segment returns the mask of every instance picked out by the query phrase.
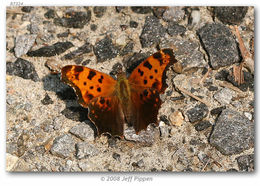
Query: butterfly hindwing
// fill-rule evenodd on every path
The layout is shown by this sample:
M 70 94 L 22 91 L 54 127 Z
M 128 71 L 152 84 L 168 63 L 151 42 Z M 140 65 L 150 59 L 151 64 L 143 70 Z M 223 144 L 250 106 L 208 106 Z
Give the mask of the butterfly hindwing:
M 92 100 L 91 101 L 89 105 L 89 113 L 88 115 L 92 122 L 96 124 L 98 132 L 98 134 L 106 133 L 110 133 L 112 135 L 123 136 L 123 127 L 125 122 L 123 113 L 122 112 L 121 106 L 119 103 L 119 99 L 115 96 L 111 96 L 109 97 L 99 97 Z
M 63 67 L 61 71 L 62 75 L 62 80 L 66 83 L 73 87 L 76 92 L 78 96 L 79 103 L 84 107 L 87 107 L 91 100 L 100 96 L 104 96 L 106 97 L 112 94 L 113 94 L 115 88 L 116 80 L 114 80 L 111 76 L 86 67 L 73 65 L 70 65 Z
M 132 124 L 134 128 L 137 133 L 142 130 L 147 128 L 148 125 L 152 123 L 157 124 L 157 119 L 158 111 L 160 107 L 161 103 L 161 101 L 159 97 L 159 93 L 156 89 L 150 88 L 145 88 L 136 86 L 132 86 L 134 87 L 131 87 L 132 92 L 131 95 L 131 100 L 132 104 L 131 109 L 130 123 Z
M 144 87 L 153 88 L 157 89 L 160 93 L 164 91 L 167 86 L 165 81 L 166 77 L 166 71 L 169 66 L 177 62 L 173 53 L 173 49 L 162 49 L 151 56 L 149 57 L 136 67 L 129 77 L 128 79 L 131 86 L 131 84 L 133 84 L 138 85 Z

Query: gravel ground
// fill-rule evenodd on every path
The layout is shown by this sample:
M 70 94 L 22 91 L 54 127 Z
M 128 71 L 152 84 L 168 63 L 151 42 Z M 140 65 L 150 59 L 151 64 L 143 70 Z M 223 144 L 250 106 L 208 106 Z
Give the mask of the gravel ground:
M 243 68 L 245 82 L 241 85 L 237 84 L 232 73 L 233 65 L 241 62 L 242 58 L 237 39 L 229 25 L 237 25 L 246 47 L 253 57 L 254 49 L 254 7 L 248 7 L 59 7 L 7 7 L 6 34 L 6 116 L 7 120 L 6 153 L 6 170 L 13 172 L 33 172 L 130 171 L 221 172 L 254 172 L 254 74 Z M 72 89 L 60 81 L 59 68 L 69 64 L 84 65 L 114 76 L 121 66 L 129 74 L 137 64 L 150 55 L 157 51 L 156 46 L 173 48 L 177 59 L 183 65 L 183 72 L 179 74 L 170 69 L 167 73 L 167 82 L 169 86 L 161 97 L 163 103 L 159 112 L 159 126 L 150 125 L 147 130 L 135 135 L 132 128 L 125 128 L 125 140 L 119 139 L 106 135 L 97 137 L 95 127 L 87 117 L 87 110 L 78 105 L 76 96 Z

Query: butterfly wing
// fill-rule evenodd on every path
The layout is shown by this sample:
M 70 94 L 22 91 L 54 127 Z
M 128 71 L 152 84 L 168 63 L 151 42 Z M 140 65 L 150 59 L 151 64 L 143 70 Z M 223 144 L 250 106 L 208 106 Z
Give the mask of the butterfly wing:
M 157 123 L 157 116 L 159 108 L 160 108 L 161 102 L 159 95 L 161 93 L 163 93 L 167 86 L 166 81 L 166 72 L 168 67 L 173 64 L 177 62 L 173 53 L 173 49 L 162 49 L 146 59 L 142 63 L 137 66 L 128 79 L 131 90 L 131 103 L 132 101 L 131 110 L 131 115 L 127 119 L 134 127 L 137 133 L 144 128 L 145 130 L 150 123 Z
M 73 65 L 69 65 L 64 67 L 63 67 L 61 71 L 62 75 L 62 80 L 66 83 L 73 87 L 78 97 L 78 102 L 84 107 L 89 109 L 88 115 L 92 122 L 97 126 L 98 134 L 101 134 L 105 132 L 109 132 L 113 135 L 122 135 L 123 131 L 124 117 L 120 114 L 122 109 L 120 107 L 118 98 L 114 95 L 115 93 L 116 80 L 114 80 L 111 76 L 86 67 Z

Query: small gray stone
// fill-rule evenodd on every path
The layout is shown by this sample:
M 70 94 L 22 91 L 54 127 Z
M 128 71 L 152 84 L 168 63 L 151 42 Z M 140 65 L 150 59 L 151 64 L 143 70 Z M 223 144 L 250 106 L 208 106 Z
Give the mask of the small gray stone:
M 227 105 L 230 104 L 231 101 L 234 95 L 234 92 L 228 88 L 222 88 L 222 89 L 215 93 L 214 95 L 214 99 L 216 99 L 219 103 L 223 105 Z
M 97 155 L 99 152 L 98 148 L 97 150 L 95 146 L 87 142 L 80 142 L 76 144 L 76 157 L 79 159 L 81 159 Z
M 163 26 L 159 21 L 159 19 L 154 16 L 147 16 L 145 20 L 145 23 L 142 32 L 140 36 L 140 41 L 143 48 L 150 47 L 155 44 L 161 43 L 160 42 L 161 38 L 165 36 L 166 30 Z
M 194 122 L 202 120 L 205 116 L 206 117 L 209 111 L 207 106 L 204 104 L 197 104 L 195 107 L 188 110 L 187 113 L 186 113 L 189 119 L 189 121 L 193 123 Z
M 182 7 L 174 6 L 172 7 L 170 7 L 167 9 L 166 10 L 163 14 L 163 17 L 162 18 L 166 21 L 173 21 L 178 22 L 182 20 L 185 14 L 184 10 L 182 10 Z
M 222 22 L 225 24 L 229 24 L 238 25 L 242 22 L 244 17 L 245 17 L 246 13 L 247 13 L 248 7 L 238 6 L 230 6 L 226 7 L 220 6 L 218 7 L 214 7 L 214 13 L 217 18 Z
M 180 34 L 178 35 L 183 35 L 185 33 L 186 29 L 184 26 L 177 24 L 179 23 L 173 22 L 169 22 L 168 26 L 167 31 L 169 35 L 174 36 Z
M 63 116 L 59 116 L 54 118 L 52 123 L 54 131 L 55 130 L 60 130 L 62 127 L 62 125 L 64 121 L 64 117 Z
M 206 120 L 202 121 L 196 124 L 195 126 L 195 130 L 198 131 L 202 131 L 210 127 L 211 126 L 212 126 L 210 122 Z
M 241 171 L 251 172 L 254 171 L 254 154 L 249 154 L 251 155 L 243 155 L 236 158 L 240 172 Z
M 218 23 L 209 23 L 211 24 L 207 24 L 198 30 L 198 34 L 201 40 L 203 45 L 209 56 L 209 60 L 211 65 L 213 69 L 217 69 L 220 67 L 228 66 L 237 62 L 239 62 L 240 59 L 236 42 L 229 28 L 226 26 L 222 24 Z
M 23 35 L 20 35 L 16 37 L 15 42 L 15 46 L 14 50 L 15 52 L 15 56 L 18 58 L 25 54 L 30 50 L 34 43 L 37 36 L 36 34 L 27 34 Z
M 94 52 L 97 58 L 98 63 L 99 62 L 103 62 L 109 59 L 115 58 L 118 54 L 119 52 L 119 48 L 113 44 L 111 38 L 107 36 L 103 39 L 97 42 L 94 47 Z
M 241 115 L 237 112 L 230 109 L 224 109 L 220 115 L 217 120 L 211 136 L 210 137 L 210 144 L 216 147 L 222 154 L 226 155 L 237 154 L 242 152 L 245 150 L 250 148 L 254 146 L 254 124 L 245 117 Z
M 94 139 L 94 132 L 92 128 L 87 124 L 82 122 L 82 123 L 79 124 L 71 128 L 69 132 L 72 134 L 85 141 L 93 141 Z
M 70 156 L 75 150 L 75 142 L 73 138 L 68 134 L 64 134 L 64 135 L 57 137 L 54 141 L 50 151 L 53 155 L 55 155 L 59 157 L 66 158 Z

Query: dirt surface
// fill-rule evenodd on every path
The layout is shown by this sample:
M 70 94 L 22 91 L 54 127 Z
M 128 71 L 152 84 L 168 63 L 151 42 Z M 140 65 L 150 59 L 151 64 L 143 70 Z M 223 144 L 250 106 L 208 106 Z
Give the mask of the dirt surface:
M 232 66 L 240 64 L 243 59 L 239 46 L 237 37 L 232 30 L 231 26 L 237 25 L 246 48 L 253 59 L 254 53 L 254 7 L 235 8 L 229 7 L 216 8 L 212 7 L 12 7 L 7 7 L 6 34 L 6 110 L 7 126 L 6 151 L 7 171 L 24 172 L 46 172 L 66 171 L 70 172 L 89 171 L 169 171 L 182 172 L 187 171 L 198 172 L 219 171 L 223 172 L 236 171 L 250 172 L 254 170 L 254 74 L 243 66 L 244 81 L 240 86 L 235 80 Z M 137 136 L 131 127 L 125 129 L 125 139 L 114 138 L 108 135 L 97 136 L 95 126 L 87 117 L 87 110 L 79 105 L 73 89 L 61 82 L 59 73 L 60 67 L 70 64 L 83 65 L 114 76 L 121 66 L 129 74 L 139 62 L 157 51 L 156 46 L 163 48 L 172 48 L 178 61 L 182 64 L 183 69 L 182 73 L 177 73 L 170 67 L 167 73 L 167 89 L 161 96 L 162 104 L 158 117 L 158 126 L 151 125 Z

